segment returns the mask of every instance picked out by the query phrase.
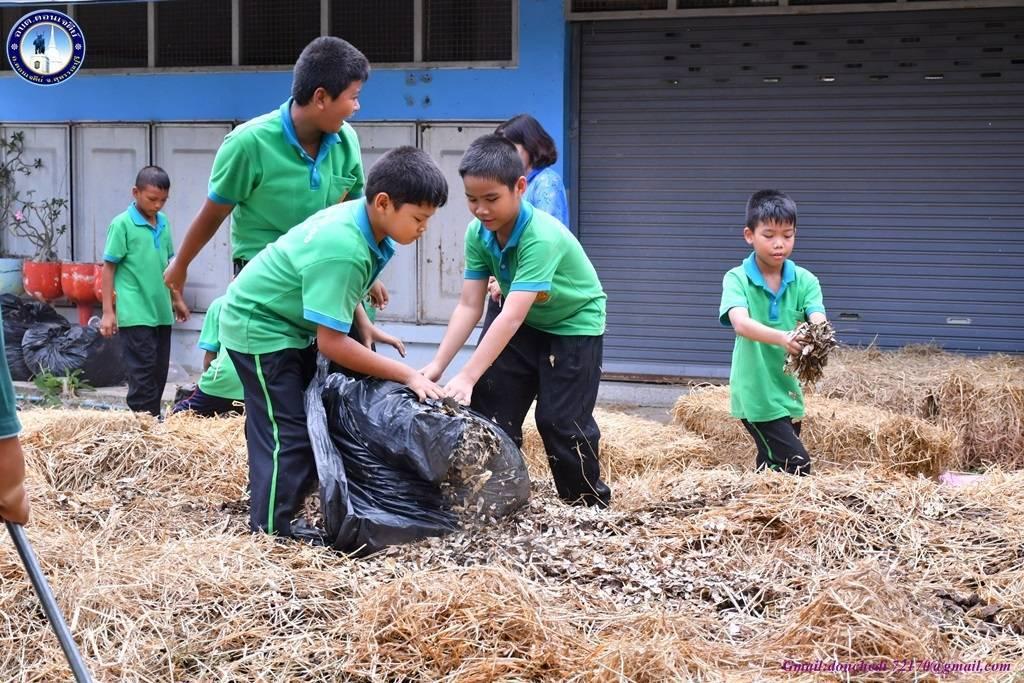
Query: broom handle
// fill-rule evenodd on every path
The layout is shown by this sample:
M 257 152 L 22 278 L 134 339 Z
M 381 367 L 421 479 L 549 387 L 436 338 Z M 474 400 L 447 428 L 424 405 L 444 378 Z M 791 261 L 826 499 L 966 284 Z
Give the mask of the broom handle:
M 92 679 L 85 665 L 58 606 L 21 525 L 6 522 L 6 526 L 47 617 L 58 639 L 71 668 L 77 683 L 91 683 Z

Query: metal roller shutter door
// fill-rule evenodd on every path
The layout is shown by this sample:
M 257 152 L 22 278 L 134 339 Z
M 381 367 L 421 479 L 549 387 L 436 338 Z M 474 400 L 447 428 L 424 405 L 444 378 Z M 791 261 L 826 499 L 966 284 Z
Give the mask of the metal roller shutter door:
M 605 345 L 605 372 L 720 376 L 728 373 L 732 334 L 716 321 L 722 274 L 749 253 L 741 234 L 745 200 L 755 189 L 778 187 L 795 197 L 801 214 L 794 260 L 815 272 L 822 282 L 829 311 L 845 342 L 889 346 L 935 342 L 955 351 L 1024 351 L 1024 194 L 1024 9 L 999 9 L 841 15 L 734 17 L 586 23 L 580 27 L 579 156 L 577 173 L 580 237 L 609 294 L 609 322 Z

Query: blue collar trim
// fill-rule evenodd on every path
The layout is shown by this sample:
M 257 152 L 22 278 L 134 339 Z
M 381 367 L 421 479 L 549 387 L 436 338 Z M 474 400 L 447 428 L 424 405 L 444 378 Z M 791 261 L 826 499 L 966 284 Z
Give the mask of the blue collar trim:
M 359 205 L 352 210 L 354 217 L 367 244 L 378 263 L 377 274 L 391 258 L 395 252 L 395 243 L 391 238 L 386 236 L 379 243 L 375 242 L 365 199 L 350 200 Z
M 527 182 L 528 184 L 533 181 L 534 178 L 548 167 L 543 167 L 545 168 L 535 169 L 531 170 L 526 176 Z
M 144 227 L 152 231 L 154 248 L 160 250 L 160 242 L 161 236 L 167 225 L 167 221 L 166 217 L 162 212 L 158 212 L 155 227 L 147 220 L 139 210 L 133 201 L 128 208 L 128 213 L 134 224 L 140 227 Z
M 790 259 L 786 259 L 783 263 L 780 286 L 778 292 L 772 291 L 768 286 L 756 262 L 756 255 L 753 251 L 743 262 L 744 271 L 750 281 L 768 294 L 770 298 L 769 317 L 772 322 L 778 320 L 779 314 L 779 303 L 787 288 L 795 279 L 795 265 Z
M 299 153 L 310 169 L 310 189 L 320 189 L 321 179 L 318 167 L 330 152 L 332 146 L 341 142 L 341 136 L 337 133 L 322 134 L 320 145 L 316 159 L 311 158 L 298 139 L 290 113 L 290 109 L 294 99 L 289 97 L 279 108 L 283 133 L 286 139 Z
M 515 225 L 508 241 L 503 250 L 499 245 L 496 237 L 496 233 L 488 230 L 481 223 L 478 227 L 484 247 L 500 261 L 504 261 L 508 254 L 517 247 L 523 232 L 532 219 L 534 207 L 525 200 L 521 200 L 520 210 Z

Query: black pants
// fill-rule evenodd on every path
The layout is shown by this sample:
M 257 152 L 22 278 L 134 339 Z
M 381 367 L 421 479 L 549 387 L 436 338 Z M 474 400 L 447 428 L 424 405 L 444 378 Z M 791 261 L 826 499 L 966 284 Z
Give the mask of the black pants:
M 793 422 L 790 418 L 782 418 L 771 421 L 752 423 L 746 420 L 741 421 L 754 440 L 757 448 L 756 470 L 771 469 L 801 476 L 810 474 L 811 468 L 810 457 L 800 439 L 801 422 Z
M 160 416 L 161 401 L 167 378 L 170 352 L 171 328 L 168 324 L 161 326 L 131 326 L 118 328 L 123 340 L 123 357 L 128 383 L 127 404 L 130 409 L 137 412 L 148 412 L 156 417 Z
M 237 277 L 241 271 L 247 264 L 249 260 L 241 259 L 233 259 L 233 276 Z
M 543 441 L 558 495 L 567 502 L 607 507 L 611 496 L 609 488 L 601 481 L 598 460 L 600 432 L 593 415 L 600 379 L 603 344 L 602 336 L 565 336 L 549 334 L 523 324 L 492 365 L 477 382 L 472 394 L 472 407 L 495 422 L 521 447 L 523 422 L 531 404 L 537 400 L 535 416 L 538 430 Z
M 236 415 L 244 412 L 244 407 L 241 401 L 237 401 L 230 399 L 206 394 L 197 386 L 190 394 L 175 404 L 172 410 L 172 414 L 186 411 L 190 411 L 205 417 L 213 417 L 223 415 Z
M 302 350 L 291 349 L 255 355 L 228 350 L 244 389 L 250 496 L 250 527 L 252 531 L 264 531 L 272 535 L 291 536 L 291 523 L 299 510 L 307 493 L 317 480 L 315 461 L 307 430 L 303 393 L 315 372 L 316 351 L 312 346 Z
M 484 320 L 481 333 L 478 339 L 478 345 L 483 339 L 491 325 L 500 313 L 502 309 L 502 304 L 493 299 L 488 291 L 486 298 L 486 308 Z

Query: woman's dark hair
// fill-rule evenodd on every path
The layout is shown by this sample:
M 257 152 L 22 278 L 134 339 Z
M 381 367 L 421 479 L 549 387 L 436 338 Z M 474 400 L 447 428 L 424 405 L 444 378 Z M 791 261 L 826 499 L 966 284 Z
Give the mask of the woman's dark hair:
M 515 144 L 521 145 L 526 151 L 529 157 L 530 165 L 535 171 L 552 165 L 557 161 L 558 155 L 554 141 L 537 120 L 530 115 L 525 113 L 514 116 L 501 124 L 495 129 L 495 134 L 500 135 Z

